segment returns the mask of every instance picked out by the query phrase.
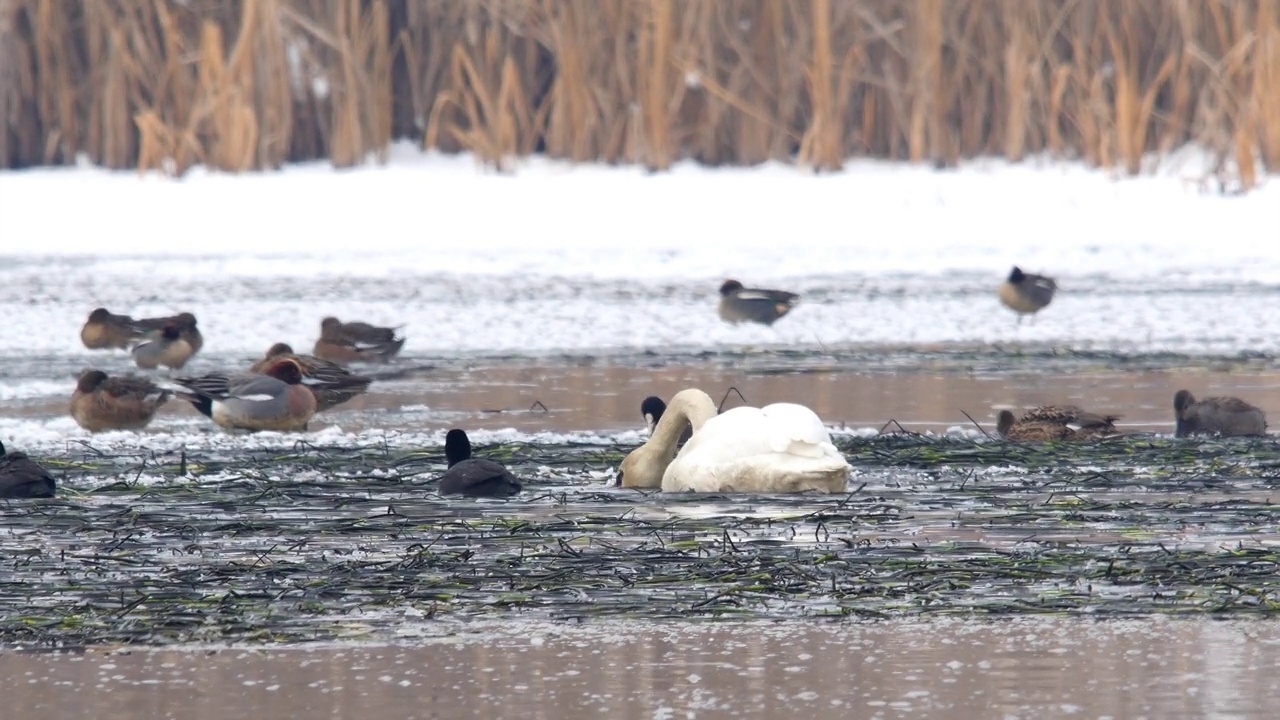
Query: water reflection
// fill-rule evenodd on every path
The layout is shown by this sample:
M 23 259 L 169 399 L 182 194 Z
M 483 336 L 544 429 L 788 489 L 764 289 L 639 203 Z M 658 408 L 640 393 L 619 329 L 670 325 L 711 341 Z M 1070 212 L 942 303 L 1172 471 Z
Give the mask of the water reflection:
M 370 717 L 439 718 L 660 718 L 781 717 L 954 718 L 965 717 L 1270 718 L 1280 697 L 1280 626 L 1265 622 L 1145 619 L 1118 621 L 1052 618 L 992 620 L 945 619 L 820 624 L 668 624 L 616 622 L 576 626 L 526 622 L 513 618 L 505 624 L 409 623 L 400 634 L 414 645 L 360 645 L 303 649 L 143 650 L 73 654 L 0 653 L 6 703 L 48 720 L 79 717 L 91 706 L 96 718 L 214 717 L 226 720 L 314 716 L 358 720 Z

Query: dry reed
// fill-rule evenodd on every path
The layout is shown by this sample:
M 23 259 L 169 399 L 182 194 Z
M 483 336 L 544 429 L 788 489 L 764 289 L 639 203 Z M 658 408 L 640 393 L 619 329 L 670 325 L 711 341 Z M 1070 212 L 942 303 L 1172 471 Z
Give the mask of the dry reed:
M 639 163 L 660 170 L 685 157 L 709 164 L 747 164 L 777 159 L 829 170 L 858 155 L 951 165 L 965 157 L 999 154 L 1014 160 L 1044 152 L 1137 174 L 1148 158 L 1194 143 L 1212 152 L 1218 181 L 1245 188 L 1280 167 L 1280 0 L 1152 0 L 723 0 L 460 0 L 449 2 L 366 0 L 243 0 L 239 2 L 136 0 L 0 0 L 0 167 L 71 163 L 81 153 L 99 164 L 183 173 L 195 163 L 236 172 L 320 157 L 346 167 L 386 153 L 392 138 L 408 137 L 447 152 L 468 151 L 497 166 L 534 151 L 578 161 Z

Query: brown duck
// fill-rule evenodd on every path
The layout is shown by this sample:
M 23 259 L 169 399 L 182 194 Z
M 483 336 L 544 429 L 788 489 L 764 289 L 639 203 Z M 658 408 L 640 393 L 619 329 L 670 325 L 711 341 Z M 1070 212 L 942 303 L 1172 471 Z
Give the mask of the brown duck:
M 130 316 L 113 314 L 106 309 L 99 307 L 91 312 L 81 330 L 80 336 L 85 347 L 89 349 L 128 349 L 145 331 Z
M 108 430 L 129 430 L 145 428 L 153 418 L 158 408 L 166 402 L 172 393 L 159 387 L 148 379 L 135 376 L 110 377 L 102 370 L 88 370 L 81 374 L 70 404 L 70 413 L 77 424 L 93 433 Z
M 1084 411 L 1076 406 L 1040 406 L 1025 413 L 1022 418 L 1016 419 L 1013 413 L 1007 410 L 1001 411 L 998 416 L 997 430 L 1001 436 L 1008 440 L 1020 442 L 1066 441 L 1081 442 L 1119 436 L 1113 424 L 1120 416 L 1099 414 Z
M 312 352 L 316 357 L 336 363 L 345 364 L 352 362 L 386 362 L 399 353 L 405 341 L 404 337 L 398 337 L 394 328 L 376 326 L 362 322 L 343 323 L 337 317 L 325 317 L 321 323 L 321 336 L 316 342 Z

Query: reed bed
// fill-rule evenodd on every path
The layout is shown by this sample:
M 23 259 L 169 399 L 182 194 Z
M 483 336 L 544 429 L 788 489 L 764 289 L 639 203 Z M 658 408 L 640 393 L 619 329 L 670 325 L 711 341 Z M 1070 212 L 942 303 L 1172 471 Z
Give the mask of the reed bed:
M 307 446 L 206 455 L 137 453 L 105 455 L 76 446 L 61 456 L 40 458 L 62 478 L 63 498 L 0 504 L 6 530 L 0 549 L 0 644 L 62 648 L 104 643 L 289 642 L 387 636 L 406 623 L 437 618 L 565 619 L 627 618 L 767 619 L 1066 613 L 1098 618 L 1152 615 L 1273 615 L 1280 607 L 1280 550 L 1261 542 L 1273 532 L 1276 508 L 1269 496 L 1280 476 L 1280 448 L 1274 440 L 1187 442 L 1145 438 L 1088 446 L 1035 446 L 902 435 L 840 441 L 857 472 L 849 495 L 743 497 L 632 492 L 607 487 L 598 471 L 613 467 L 629 448 L 592 445 L 509 445 L 479 448 L 480 455 L 505 459 L 528 483 L 525 494 L 508 502 L 437 497 L 431 480 L 444 466 L 440 453 Z
M 1074 159 L 1132 174 L 1148 169 L 1147 159 L 1192 143 L 1213 153 L 1208 179 L 1246 189 L 1280 164 L 1280 0 L 949 0 L 723 0 L 459 0 L 455 2 L 387 2 L 383 0 L 265 0 L 165 2 L 158 0 L 2 0 L 0 9 L 0 168 L 72 163 L 80 154 L 103 166 L 183 173 L 196 163 L 237 172 L 321 157 L 344 167 L 384 154 L 394 138 L 412 138 L 444 152 L 470 151 L 497 167 L 534 152 L 581 162 L 637 163 L 658 171 L 685 157 L 713 165 L 744 165 L 775 159 L 819 170 L 839 168 L 850 157 L 867 156 L 949 166 L 966 157 L 1000 155 L 1016 161 L 1034 153 Z

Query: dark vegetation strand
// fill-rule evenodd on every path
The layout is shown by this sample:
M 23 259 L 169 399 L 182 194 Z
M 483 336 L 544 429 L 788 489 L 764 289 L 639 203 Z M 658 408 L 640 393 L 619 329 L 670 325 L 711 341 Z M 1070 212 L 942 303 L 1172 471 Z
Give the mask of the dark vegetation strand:
M 392 138 L 408 137 L 445 152 L 472 151 L 491 164 L 535 152 L 576 161 L 638 163 L 659 170 L 684 157 L 715 165 L 781 160 L 821 169 L 838 168 L 848 157 L 865 156 L 949 165 L 969 156 L 1044 153 L 1138 173 L 1143 155 L 1197 142 L 1215 153 L 1217 179 L 1247 187 L 1280 163 L 1280 0 L 1111 0 L 461 0 L 450 2 L 359 0 L 192 0 L 184 4 L 147 0 L 15 1 L 0 4 L 0 168 L 72 163 L 79 154 L 111 168 L 157 168 L 180 174 L 197 162 L 230 172 L 275 167 L 285 162 L 324 158 L 345 167 L 386 153 Z

